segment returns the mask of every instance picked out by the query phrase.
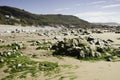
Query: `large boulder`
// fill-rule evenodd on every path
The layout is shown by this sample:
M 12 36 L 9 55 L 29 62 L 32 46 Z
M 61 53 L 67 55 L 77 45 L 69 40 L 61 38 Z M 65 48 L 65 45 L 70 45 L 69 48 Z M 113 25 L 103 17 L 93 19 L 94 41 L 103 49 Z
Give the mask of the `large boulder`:
M 76 57 L 80 59 L 93 58 L 99 58 L 103 59 L 101 58 L 108 56 L 112 56 L 113 53 L 110 53 L 114 51 L 112 50 L 110 50 L 110 46 L 108 45 L 106 45 L 106 41 L 99 39 L 93 38 L 95 37 L 90 37 L 86 38 L 78 37 L 79 38 L 67 39 L 62 40 L 64 41 L 59 41 L 54 45 L 52 47 L 53 50 L 55 50 L 54 54 L 57 55 L 64 55 Z M 90 42 L 91 40 L 93 43 L 92 45 Z

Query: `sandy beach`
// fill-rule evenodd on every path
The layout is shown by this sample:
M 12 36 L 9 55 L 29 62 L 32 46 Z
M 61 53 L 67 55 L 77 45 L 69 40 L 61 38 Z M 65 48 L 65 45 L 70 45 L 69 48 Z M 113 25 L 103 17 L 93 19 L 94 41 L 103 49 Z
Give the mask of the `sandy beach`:
M 7 42 L 3 43 L 0 43 L 0 45 L 4 45 L 15 42 L 23 42 L 27 47 L 24 51 L 23 49 L 24 55 L 30 56 L 28 55 L 35 53 L 33 54 L 39 55 L 38 58 L 32 58 L 32 60 L 37 61 L 45 61 L 56 62 L 61 65 L 69 65 L 73 66 L 71 68 L 66 70 L 62 70 L 62 72 L 58 74 L 54 75 L 53 74 L 53 78 L 50 80 L 58 80 L 61 76 L 65 78 L 62 80 L 120 80 L 120 75 L 119 77 L 120 71 L 120 62 L 115 62 L 99 61 L 92 62 L 90 61 L 84 61 L 78 60 L 74 58 L 68 57 L 63 57 L 62 59 L 58 59 L 58 58 L 52 56 L 50 57 L 41 57 L 40 54 L 46 54 L 50 53 L 43 50 L 44 51 L 37 51 L 36 52 L 35 47 L 31 47 L 29 43 L 26 42 L 28 41 L 35 40 L 39 40 L 44 39 L 51 40 L 53 37 L 40 36 L 33 33 L 34 34 L 18 33 L 10 33 L 12 34 L 7 33 L 3 33 L 1 32 L 0 39 L 1 39 Z M 120 44 L 120 40 L 116 39 L 120 37 L 120 34 L 111 33 L 107 33 L 99 34 L 93 33 L 95 34 L 90 34 L 93 36 L 102 39 L 106 40 L 109 39 L 113 40 L 114 42 L 112 43 L 113 47 L 119 47 Z M 31 78 L 30 76 L 25 79 L 27 80 L 47 80 L 46 78 L 42 78 L 42 79 L 38 77 L 36 78 Z M 1 69 L 0 72 L 0 78 L 1 78 L 7 74 L 5 74 L 3 73 Z M 6 27 L 0 27 L 0 31 L 3 31 L 6 30 Z M 10 38 L 10 36 L 14 36 L 14 38 Z M 68 78 L 70 77 L 71 75 L 73 79 Z M 11 29 L 15 29 L 13 28 L 15 27 L 11 27 Z M 27 30 L 30 27 L 26 27 Z M 19 28 L 17 28 L 17 29 L 21 29 Z M 118 44 L 119 44 L 119 45 L 115 45 Z M 54 76 L 59 76 L 57 77 Z M 16 30 L 16 26 L 15 28 Z

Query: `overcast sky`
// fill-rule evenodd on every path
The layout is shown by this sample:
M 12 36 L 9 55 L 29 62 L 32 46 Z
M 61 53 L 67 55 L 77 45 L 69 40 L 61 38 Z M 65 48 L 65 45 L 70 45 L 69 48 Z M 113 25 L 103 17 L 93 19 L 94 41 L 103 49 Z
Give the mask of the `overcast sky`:
M 27 10 L 27 11 L 38 14 L 60 14 L 73 15 L 77 16 L 82 19 L 86 20 L 90 22 L 115 22 L 120 23 L 120 0 L 0 0 L 0 6 L 11 6 Z

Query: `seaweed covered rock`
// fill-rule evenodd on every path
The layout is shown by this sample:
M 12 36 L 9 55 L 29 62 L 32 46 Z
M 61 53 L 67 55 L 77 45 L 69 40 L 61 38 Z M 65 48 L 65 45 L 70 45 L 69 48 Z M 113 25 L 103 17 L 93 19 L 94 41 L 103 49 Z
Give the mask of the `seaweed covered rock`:
M 107 41 L 101 40 L 102 39 L 97 39 L 93 37 L 89 37 L 85 38 L 77 37 L 79 38 L 67 39 L 62 40 L 64 41 L 59 41 L 54 45 L 52 47 L 53 50 L 55 50 L 54 55 L 58 55 L 69 56 L 75 57 L 79 59 L 93 58 L 102 59 L 108 56 L 113 56 L 113 53 L 116 52 L 112 50 L 115 50 L 109 45 L 107 45 Z M 92 41 L 92 45 L 91 43 Z
M 15 42 L 17 43 L 12 43 L 6 46 L 14 50 L 16 50 L 25 49 L 25 45 L 23 43 L 19 43 Z

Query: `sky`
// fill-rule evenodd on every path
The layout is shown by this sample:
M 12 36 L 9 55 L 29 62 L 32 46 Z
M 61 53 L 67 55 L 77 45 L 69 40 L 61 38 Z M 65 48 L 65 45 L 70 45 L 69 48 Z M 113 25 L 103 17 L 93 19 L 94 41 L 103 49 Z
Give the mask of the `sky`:
M 115 22 L 120 23 L 120 0 L 0 0 L 0 6 L 10 6 L 15 7 L 26 10 L 33 13 L 38 14 L 58 14 L 73 15 L 78 16 L 80 18 L 90 22 L 103 22 L 101 23 L 110 22 Z

